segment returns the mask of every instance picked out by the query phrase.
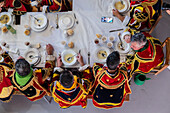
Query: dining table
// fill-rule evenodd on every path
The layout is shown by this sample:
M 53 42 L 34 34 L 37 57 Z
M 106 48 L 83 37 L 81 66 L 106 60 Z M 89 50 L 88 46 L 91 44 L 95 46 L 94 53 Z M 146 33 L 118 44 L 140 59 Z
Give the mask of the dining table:
M 15 62 L 19 56 L 25 56 L 28 49 L 35 48 L 39 52 L 41 59 L 35 67 L 44 67 L 47 54 L 46 51 L 46 44 L 51 44 L 54 48 L 54 56 L 57 57 L 62 54 L 63 51 L 68 50 L 73 50 L 76 54 L 80 50 L 83 57 L 84 63 L 92 66 L 96 62 L 104 64 L 106 60 L 101 60 L 96 57 L 97 52 L 100 48 L 107 49 L 110 53 L 116 49 L 117 42 L 120 42 L 119 34 L 124 32 L 126 28 L 122 23 L 117 17 L 113 16 L 112 12 L 113 0 L 73 0 L 73 11 L 63 12 L 46 13 L 40 12 L 27 12 L 26 14 L 22 15 L 20 21 L 20 25 L 16 25 L 11 22 L 11 26 L 16 30 L 16 34 L 12 34 L 11 32 L 3 33 L 1 29 L 0 34 L 0 38 L 1 46 L 4 50 L 9 51 L 10 56 L 11 56 Z M 47 19 L 47 27 L 40 31 L 34 30 L 32 27 L 32 19 L 37 15 L 44 15 Z M 61 24 L 61 18 L 64 18 L 65 14 L 67 16 L 71 16 L 72 20 L 72 25 L 70 28 L 73 32 L 72 36 L 67 36 L 66 33 L 68 31 L 67 27 L 65 30 Z M 131 50 L 129 45 L 129 50 L 126 52 L 120 53 L 121 58 L 121 62 L 125 62 L 127 54 L 133 54 L 133 50 Z M 113 22 L 102 22 L 101 19 L 102 17 L 111 18 Z M 74 65 L 65 65 L 62 67 L 80 67 L 80 65 L 77 61 Z M 26 26 L 29 26 L 31 28 L 30 35 L 25 35 Z M 74 47 L 72 49 L 67 45 L 71 42 L 74 43 Z M 9 47 L 2 46 L 2 42 L 5 42 Z M 128 10 L 122 15 L 129 15 L 129 10 Z M 108 46 L 109 41 L 110 42 L 114 45 L 108 48 Z M 96 38 L 99 42 L 97 45 L 95 42 Z M 111 42 L 110 37 L 115 38 Z M 28 41 L 30 45 L 25 45 Z M 105 37 L 105 41 L 103 41 L 103 37 Z M 101 35 L 98 38 L 97 35 Z M 64 41 L 67 44 L 63 44 Z M 127 4 L 129 5 L 129 0 Z M 15 19 L 13 17 L 13 22 Z M 40 45 L 37 47 L 35 46 Z M 14 17 L 14 15 L 11 16 Z M 112 31 L 114 32 L 109 32 Z

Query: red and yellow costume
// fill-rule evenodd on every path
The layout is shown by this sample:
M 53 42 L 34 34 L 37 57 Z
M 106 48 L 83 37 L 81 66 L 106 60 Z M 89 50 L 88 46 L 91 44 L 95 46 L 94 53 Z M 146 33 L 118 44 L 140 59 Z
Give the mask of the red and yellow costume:
M 30 1 L 28 0 L 5 0 L 5 4 L 4 4 L 3 8 L 10 8 L 14 9 L 13 12 L 14 15 L 20 15 L 24 14 L 28 11 L 31 11 L 32 10 L 30 5 Z
M 2 56 L 4 57 L 5 61 L 5 62 L 0 64 L 0 71 L 3 76 L 2 79 L 0 87 L 0 99 L 3 101 L 9 101 L 13 93 L 14 92 L 19 90 L 22 93 L 30 100 L 33 101 L 35 101 L 42 98 L 43 96 L 47 94 L 50 95 L 50 94 L 45 87 L 44 84 L 47 78 L 52 74 L 53 70 L 54 61 L 46 61 L 45 68 L 34 71 L 33 72 L 30 79 L 29 80 L 24 86 L 19 85 L 17 82 L 16 78 L 16 74 L 15 70 L 13 66 L 13 62 L 9 55 L 6 53 L 5 52 Z
M 76 106 L 81 105 L 84 109 L 87 105 L 87 97 L 89 93 L 89 88 L 91 85 L 91 74 L 89 69 L 86 69 L 81 73 L 77 71 L 76 73 L 72 73 L 74 74 L 74 81 L 73 85 L 69 88 L 66 88 L 62 86 L 58 80 L 53 83 L 51 87 L 52 96 L 53 96 L 55 102 L 57 102 L 61 108 L 67 108 L 71 106 Z M 59 78 L 60 73 L 55 73 L 53 76 L 53 78 Z M 81 74 L 78 74 L 79 73 Z
M 63 11 L 67 11 L 72 9 L 72 0 L 42 0 L 41 4 L 42 6 L 47 5 L 49 6 L 46 8 L 46 12 L 54 12 L 54 11 L 58 12 Z
M 162 50 L 161 41 L 160 43 L 159 39 L 153 38 L 150 34 L 146 33 L 142 33 L 146 36 L 147 40 L 147 42 L 145 46 L 139 50 L 135 51 L 136 52 L 133 59 L 130 67 L 131 69 L 131 73 L 133 74 L 134 72 L 143 73 L 148 73 L 154 68 L 161 65 L 163 63 L 164 57 L 163 48 Z
M 126 67 L 123 66 L 118 69 L 117 70 L 115 74 L 112 74 L 112 76 L 108 73 L 107 69 L 101 68 L 104 66 L 101 64 L 94 64 L 93 69 L 93 73 L 95 77 L 95 80 L 93 85 L 91 89 L 92 93 L 93 91 L 92 98 L 94 106 L 98 107 L 99 108 L 108 109 L 117 107 L 121 107 L 125 99 L 126 95 L 131 93 L 131 90 L 128 81 L 127 72 Z
M 124 25 L 125 24 L 127 24 L 128 27 L 138 30 L 142 30 L 142 29 L 146 28 L 150 29 L 153 25 L 157 19 L 160 14 L 161 4 L 161 0 L 145 0 L 141 1 L 135 1 L 133 2 L 132 0 L 131 4 L 130 19 L 129 17 L 125 17 Z

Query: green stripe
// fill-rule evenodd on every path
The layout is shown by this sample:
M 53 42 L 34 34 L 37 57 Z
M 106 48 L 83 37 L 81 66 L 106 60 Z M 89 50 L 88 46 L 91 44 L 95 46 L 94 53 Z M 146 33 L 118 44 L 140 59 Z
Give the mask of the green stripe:
M 24 76 L 20 76 L 17 72 L 15 73 L 16 81 L 20 86 L 24 86 L 30 79 L 32 76 L 33 70 L 31 68 L 31 71 L 28 75 L 23 77 Z

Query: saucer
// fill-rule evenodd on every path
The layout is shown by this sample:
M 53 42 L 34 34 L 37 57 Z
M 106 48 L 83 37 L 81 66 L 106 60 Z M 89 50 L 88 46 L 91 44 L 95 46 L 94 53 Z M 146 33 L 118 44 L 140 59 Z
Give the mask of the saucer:
M 73 26 L 75 22 L 75 20 L 72 14 L 66 14 L 62 15 L 59 19 L 59 26 L 62 30 L 66 30 L 72 27 L 73 27 Z

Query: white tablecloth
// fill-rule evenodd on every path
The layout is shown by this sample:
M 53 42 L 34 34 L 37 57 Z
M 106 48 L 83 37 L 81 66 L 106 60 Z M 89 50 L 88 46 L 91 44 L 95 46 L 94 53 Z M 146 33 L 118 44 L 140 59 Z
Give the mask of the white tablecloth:
M 94 53 L 95 49 L 99 47 L 94 44 L 94 40 L 96 37 L 97 39 L 96 34 L 100 34 L 107 37 L 114 36 L 117 41 L 118 35 L 117 37 L 118 32 L 123 32 L 123 30 L 121 31 L 109 33 L 110 30 L 117 29 L 125 29 L 125 27 L 123 26 L 121 21 L 117 18 L 113 16 L 111 12 L 108 12 L 109 5 L 112 3 L 112 0 L 74 0 L 73 3 L 73 11 L 71 12 L 64 12 L 52 13 L 44 14 L 47 16 L 49 24 L 47 28 L 42 32 L 36 32 L 32 30 L 31 31 L 31 35 L 27 37 L 24 33 L 25 30 L 24 25 L 30 25 L 30 20 L 29 16 L 30 14 L 34 15 L 38 13 L 39 12 L 33 13 L 34 12 L 28 13 L 26 14 L 21 17 L 21 25 L 12 25 L 17 31 L 17 35 L 13 35 L 9 32 L 5 34 L 1 33 L 0 36 L 0 41 L 6 41 L 10 48 L 12 48 L 14 52 L 17 47 L 20 51 L 20 55 L 23 55 L 25 50 L 29 49 L 27 48 L 29 47 L 25 46 L 25 42 L 30 42 L 31 44 L 35 44 L 39 43 L 41 44 L 41 48 L 39 50 L 41 54 L 42 58 L 41 63 L 37 66 L 44 66 L 45 54 L 45 45 L 49 43 L 52 44 L 55 50 L 54 55 L 56 56 L 65 49 L 68 49 L 68 47 L 63 47 L 65 46 L 61 45 L 61 41 L 65 40 L 68 43 L 72 41 L 73 43 L 74 41 L 75 47 L 72 49 L 77 52 L 81 49 L 81 53 L 84 59 L 84 62 L 87 63 L 88 57 L 88 52 L 90 52 L 90 65 L 97 61 L 94 58 Z M 56 15 L 59 14 L 59 18 L 66 13 L 70 13 L 73 14 L 74 12 L 78 21 L 78 24 L 75 23 L 73 28 L 72 28 L 74 31 L 74 35 L 69 37 L 65 38 L 63 34 L 63 30 L 59 29 L 56 29 Z M 113 23 L 102 23 L 100 18 L 104 16 L 107 17 L 112 17 L 113 19 Z M 16 60 L 18 56 L 17 54 L 11 54 L 14 60 Z M 101 44 L 102 46 L 106 46 L 106 44 Z M 114 48 L 110 50 L 113 52 Z M 80 65 L 76 65 L 74 66 L 78 66 Z

